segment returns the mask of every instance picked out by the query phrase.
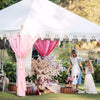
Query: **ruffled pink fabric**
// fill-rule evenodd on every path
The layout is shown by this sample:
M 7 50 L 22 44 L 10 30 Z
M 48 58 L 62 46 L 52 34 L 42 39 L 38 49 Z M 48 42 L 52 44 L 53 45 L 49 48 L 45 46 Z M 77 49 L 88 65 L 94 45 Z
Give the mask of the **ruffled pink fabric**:
M 98 44 L 100 48 L 100 39 L 98 43 Z
M 45 40 L 37 40 L 34 45 L 35 47 L 42 57 L 47 56 L 48 56 L 55 47 L 57 45 L 58 41 L 54 40 L 55 41 Z

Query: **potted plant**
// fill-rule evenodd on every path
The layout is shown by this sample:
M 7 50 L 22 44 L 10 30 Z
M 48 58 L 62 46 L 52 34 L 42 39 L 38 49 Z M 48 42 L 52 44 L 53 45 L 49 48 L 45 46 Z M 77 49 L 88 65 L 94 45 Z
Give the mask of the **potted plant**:
M 65 86 L 68 87 L 72 87 L 73 78 L 72 77 L 68 77 L 66 80 L 66 82 Z

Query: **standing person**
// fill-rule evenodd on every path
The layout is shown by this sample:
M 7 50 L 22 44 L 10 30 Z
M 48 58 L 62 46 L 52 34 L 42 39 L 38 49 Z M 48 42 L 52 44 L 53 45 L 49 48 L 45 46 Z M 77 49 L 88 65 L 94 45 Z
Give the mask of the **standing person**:
M 85 77 L 84 88 L 86 93 L 93 94 L 97 94 L 96 88 L 94 82 L 92 75 L 93 73 L 94 75 L 94 70 L 92 64 L 89 60 L 86 60 L 85 63 L 86 67 L 85 68 L 85 73 L 84 71 Z
M 71 71 L 73 80 L 72 84 L 74 85 L 74 89 L 75 87 L 77 92 L 78 92 L 78 85 L 81 84 L 81 68 L 83 72 L 83 68 L 81 62 L 81 58 L 79 57 L 77 57 L 77 53 L 76 50 L 72 50 L 72 57 L 70 57 L 70 63 L 69 67 L 67 71 L 67 76 L 69 73 L 69 71 L 72 66 L 72 73 Z

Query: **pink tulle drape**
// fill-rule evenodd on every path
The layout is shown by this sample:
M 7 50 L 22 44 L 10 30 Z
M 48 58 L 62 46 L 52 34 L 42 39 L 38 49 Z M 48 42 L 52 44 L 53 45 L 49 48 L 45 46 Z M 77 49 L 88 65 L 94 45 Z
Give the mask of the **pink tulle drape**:
M 25 96 L 26 94 L 25 95 L 26 90 L 26 86 L 25 75 L 25 70 L 24 66 L 23 59 L 28 53 L 31 49 L 34 43 L 38 38 L 39 37 L 35 37 L 34 42 L 32 38 L 30 38 L 32 37 L 28 35 L 27 37 L 27 35 L 22 37 L 19 35 L 15 38 L 12 36 L 10 36 L 9 41 L 11 46 L 13 50 L 17 56 L 18 60 L 17 58 L 17 95 L 20 96 Z
M 100 48 L 100 39 L 98 43 L 98 44 Z
M 35 47 L 42 57 L 47 56 L 48 56 L 55 47 L 57 45 L 58 41 L 54 40 L 55 41 L 45 40 L 37 40 L 34 45 Z

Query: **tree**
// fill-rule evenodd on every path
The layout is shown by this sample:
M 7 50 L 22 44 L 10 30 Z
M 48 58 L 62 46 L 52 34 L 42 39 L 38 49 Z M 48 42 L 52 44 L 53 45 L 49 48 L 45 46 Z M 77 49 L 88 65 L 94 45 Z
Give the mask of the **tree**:
M 13 4 L 18 2 L 22 0 L 0 0 L 0 10 L 7 7 L 12 5 Z
M 41 78 L 43 82 L 45 78 L 49 80 L 53 80 L 52 79 L 53 76 L 57 76 L 58 75 L 60 70 L 61 70 L 61 66 L 60 61 L 56 62 L 55 63 L 55 58 L 52 54 L 51 56 L 47 56 L 42 59 L 39 57 L 37 60 L 33 59 L 32 64 L 32 70 L 31 75 L 33 75 L 37 74 L 37 78 L 41 77 Z

